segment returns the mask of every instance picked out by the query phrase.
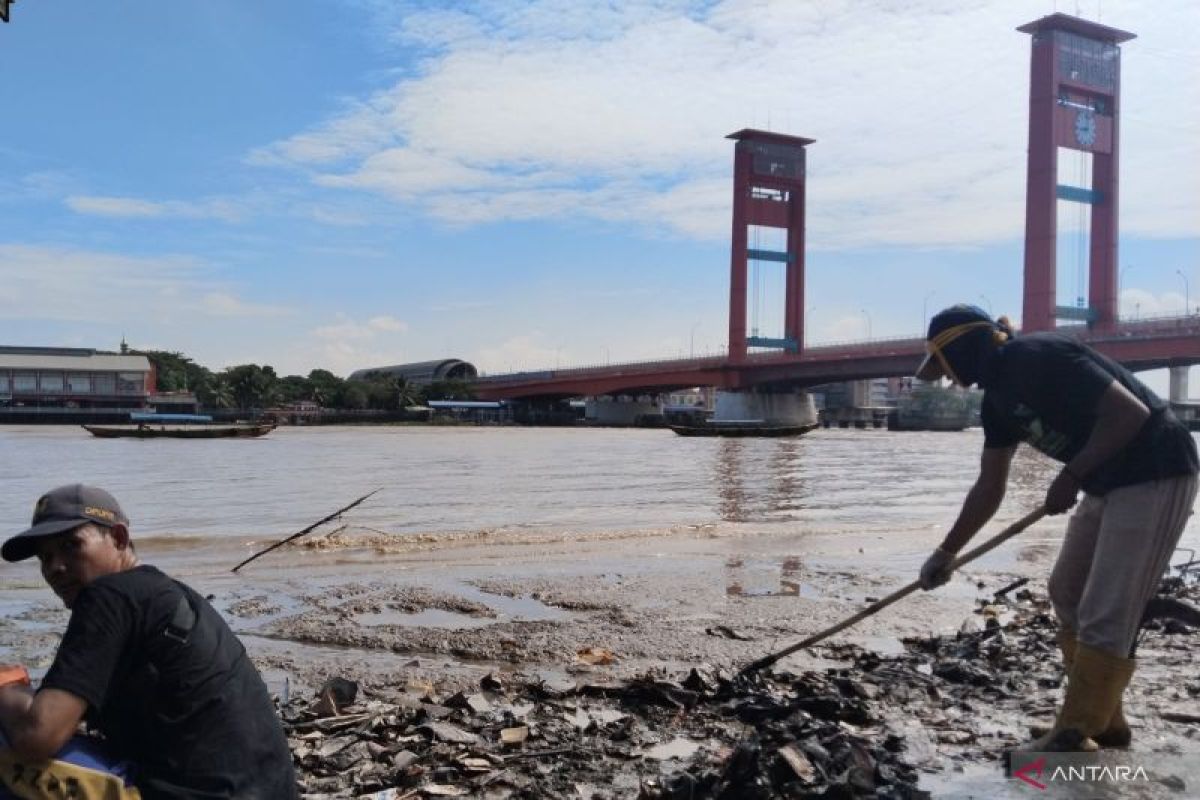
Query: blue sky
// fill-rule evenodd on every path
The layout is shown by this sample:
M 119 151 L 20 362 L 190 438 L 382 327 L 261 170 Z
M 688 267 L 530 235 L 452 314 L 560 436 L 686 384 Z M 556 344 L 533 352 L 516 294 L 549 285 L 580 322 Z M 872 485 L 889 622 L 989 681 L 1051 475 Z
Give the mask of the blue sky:
M 132 345 L 178 350 L 213 368 L 253 361 L 293 374 L 321 366 L 342 374 L 363 366 L 454 355 L 491 371 L 716 352 L 726 330 L 731 146 L 724 135 L 747 126 L 816 138 L 809 155 L 808 335 L 815 342 L 917 334 L 925 312 L 963 299 L 1019 318 L 1029 40 L 1014 27 L 1059 9 L 1138 33 L 1123 52 L 1122 309 L 1126 315 L 1165 313 L 1200 304 L 1200 195 L 1194 143 L 1200 140 L 1200 91 L 1189 34 L 1200 28 L 1200 5 L 1189 2 L 1002 0 L 965 4 L 951 0 L 648 2 L 330 2 L 56 3 L 21 0 L 0 30 L 0 343 L 115 347 L 123 335 Z M 1060 264 L 1060 303 L 1074 297 L 1073 234 L 1066 234 Z M 772 314 L 763 313 L 762 334 L 774 335 Z

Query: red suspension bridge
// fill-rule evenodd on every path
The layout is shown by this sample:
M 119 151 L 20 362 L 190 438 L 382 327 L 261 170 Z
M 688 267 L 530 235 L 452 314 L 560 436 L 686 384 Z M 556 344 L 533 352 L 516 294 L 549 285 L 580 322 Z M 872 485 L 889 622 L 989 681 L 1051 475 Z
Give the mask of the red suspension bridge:
M 1053 14 L 1018 28 L 1032 37 L 1022 330 L 1056 330 L 1069 332 L 1135 371 L 1200 364 L 1200 315 L 1128 320 L 1118 317 L 1118 165 L 1121 44 L 1135 37 L 1130 33 L 1063 14 Z M 512 373 L 478 378 L 475 391 L 481 399 L 548 399 L 625 394 L 655 394 L 695 385 L 737 390 L 759 387 L 800 388 L 841 381 L 911 375 L 924 352 L 923 336 L 809 347 L 804 340 L 805 284 L 804 264 L 806 158 L 811 139 L 747 129 L 729 135 L 735 141 L 728 353 L 718 356 Z M 1087 306 L 1059 306 L 1056 295 L 1057 201 L 1077 202 L 1090 212 Z M 747 334 L 747 275 L 754 262 L 778 262 L 785 271 L 783 331 L 776 339 Z M 1057 154 L 1062 147 L 1089 154 L 1092 165 L 1090 186 L 1073 186 L 1060 183 Z M 783 250 L 766 250 L 750 246 L 748 231 L 754 226 L 785 231 Z

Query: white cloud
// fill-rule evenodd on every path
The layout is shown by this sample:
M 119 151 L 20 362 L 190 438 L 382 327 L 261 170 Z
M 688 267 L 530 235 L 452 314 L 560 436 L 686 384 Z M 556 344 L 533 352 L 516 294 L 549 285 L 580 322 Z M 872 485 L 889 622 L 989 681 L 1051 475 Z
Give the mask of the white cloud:
M 1194 311 L 1200 298 L 1196 297 L 1185 298 L 1182 293 L 1171 291 L 1156 294 L 1142 289 L 1128 288 L 1121 291 L 1119 302 L 1119 315 L 1125 319 L 1137 319 L 1158 316 L 1176 316 L 1184 312 L 1186 302 L 1190 304 Z
M 63 201 L 72 210 L 78 213 L 103 216 L 126 217 L 161 217 L 166 211 L 164 204 L 131 198 L 71 195 Z
M 402 199 L 432 192 L 445 192 L 461 187 L 475 190 L 500 186 L 500 179 L 483 170 L 479 170 L 431 153 L 423 153 L 403 148 L 392 148 L 370 155 L 354 173 L 342 175 L 325 175 L 318 178 L 317 183 L 332 187 L 370 189 Z
M 368 327 L 375 331 L 392 332 L 408 332 L 408 324 L 390 315 L 382 315 L 370 318 L 367 323 Z
M 348 340 L 373 338 L 374 333 L 369 327 L 348 320 L 334 324 L 318 327 L 312 331 L 313 335 L 320 339 L 343 342 Z
M 371 317 L 365 322 L 357 322 L 343 314 L 337 314 L 338 322 L 313 329 L 312 333 L 319 338 L 329 340 L 357 340 L 372 339 L 381 333 L 402 333 L 407 332 L 409 327 L 407 323 L 389 315 L 382 315 Z
M 434 217 L 457 224 L 577 216 L 645 225 L 718 241 L 728 235 L 730 144 L 722 136 L 741 127 L 767 127 L 819 139 L 809 150 L 809 245 L 815 249 L 879 245 L 965 246 L 1018 237 L 1023 227 L 1029 38 L 1012 29 L 1047 12 L 1044 2 L 1000 0 L 967 5 L 946 0 L 871 3 L 741 0 L 707 3 L 660 0 L 603 5 L 543 0 L 529 3 L 463 3 L 453 11 L 415 9 L 409 4 L 373 3 L 392 37 L 427 57 L 389 89 L 353 102 L 325 124 L 256 151 L 256 163 L 289 164 L 312 173 L 319 185 L 367 191 L 418 204 Z M 1186 66 L 1187 32 L 1200 26 L 1200 6 L 1174 5 L 1169 13 L 1147 0 L 1129 0 L 1106 12 L 1105 23 L 1133 27 L 1141 37 L 1125 46 L 1122 202 L 1123 230 L 1155 236 L 1197 235 L 1200 225 L 1191 173 L 1191 144 L 1200 130 L 1200 84 L 1176 80 Z
M 153 201 L 136 198 L 87 195 L 69 195 L 64 201 L 67 207 L 79 214 L 125 218 L 210 218 L 233 222 L 241 218 L 242 212 L 234 203 L 226 200 L 213 199 L 200 202 L 170 201 Z
M 389 315 L 377 315 L 360 322 L 343 313 L 338 313 L 335 322 L 312 329 L 311 334 L 317 342 L 302 355 L 306 363 L 316 363 L 337 373 L 344 374 L 363 368 L 401 363 L 404 359 L 401 335 L 407 333 L 409 326 L 406 322 Z
M 513 336 L 492 347 L 481 348 L 471 361 L 481 372 L 496 373 L 536 369 L 547 369 L 572 363 L 568 352 L 547 344 L 542 333 L 538 331 Z
M 310 369 L 315 365 L 344 377 L 353 372 L 360 369 L 404 363 L 412 359 L 407 358 L 403 349 L 399 347 L 388 347 L 379 345 L 365 346 L 361 343 L 343 340 L 333 340 L 319 342 L 316 347 L 308 348 L 294 358 L 288 358 L 285 362 L 311 365 L 305 369 Z
M 464 300 L 437 304 L 430 307 L 430 311 L 439 313 L 453 311 L 475 311 L 493 307 L 497 304 L 493 301 L 484 301 Z
M 62 172 L 49 170 L 28 173 L 18 178 L 7 179 L 0 176 L 0 203 L 25 203 L 31 200 L 36 201 L 57 200 L 69 191 L 72 184 L 70 176 Z
M 339 227 L 356 227 L 368 225 L 369 221 L 363 215 L 353 212 L 318 206 L 309 209 L 308 216 L 317 223 Z
M 350 101 L 341 115 L 314 131 L 298 135 L 274 145 L 252 151 L 247 158 L 248 163 L 261 166 L 268 166 L 291 163 L 320 164 L 337 162 L 349 156 L 366 155 L 391 141 L 393 136 L 377 99 L 366 102 Z
M 814 344 L 860 341 L 868 339 L 868 332 L 871 327 L 865 314 L 844 314 L 836 317 L 826 326 L 820 329 L 820 338 Z M 870 331 L 872 335 L 875 331 Z
M 0 318 L 68 322 L 120 323 L 124 319 L 179 323 L 199 318 L 239 316 L 275 316 L 290 313 L 287 309 L 244 300 L 217 279 L 213 267 L 195 258 L 177 255 L 145 257 L 50 246 L 0 244 L 0 260 L 5 290 L 0 297 Z
M 203 296 L 200 308 L 210 315 L 234 317 L 266 317 L 286 315 L 292 313 L 289 309 L 279 306 L 246 302 L 233 295 L 223 292 L 211 292 Z M 172 286 L 172 294 L 178 294 Z

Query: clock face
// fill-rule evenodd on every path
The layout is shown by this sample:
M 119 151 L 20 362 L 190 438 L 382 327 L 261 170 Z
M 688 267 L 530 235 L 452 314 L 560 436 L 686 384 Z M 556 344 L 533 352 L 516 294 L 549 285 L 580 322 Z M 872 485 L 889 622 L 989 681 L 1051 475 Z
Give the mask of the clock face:
M 1085 146 L 1090 146 L 1094 144 L 1096 139 L 1096 125 L 1095 114 L 1089 110 L 1080 110 L 1077 115 L 1075 120 L 1074 131 L 1075 138 L 1078 144 Z

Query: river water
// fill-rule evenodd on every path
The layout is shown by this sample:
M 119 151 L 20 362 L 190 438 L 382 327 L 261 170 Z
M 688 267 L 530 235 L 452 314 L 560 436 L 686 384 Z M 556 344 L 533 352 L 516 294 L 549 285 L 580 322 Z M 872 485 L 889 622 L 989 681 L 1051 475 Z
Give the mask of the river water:
M 711 620 L 761 631 L 770 622 L 810 633 L 913 578 L 927 551 L 951 522 L 977 471 L 982 433 L 904 433 L 875 430 L 822 429 L 796 439 L 688 439 L 664 430 L 398 426 L 282 428 L 259 440 L 100 440 L 75 427 L 0 427 L 0 536 L 25 528 L 36 497 L 52 486 L 80 480 L 112 489 L 130 517 L 140 556 L 211 594 L 255 657 L 274 692 L 328 675 L 404 675 L 411 657 L 444 671 L 503 668 L 486 660 L 459 663 L 431 646 L 443 633 L 404 635 L 401 648 L 333 645 L 282 635 L 271 626 L 295 613 L 327 613 L 329 629 L 348 627 L 368 643 L 377 617 L 387 624 L 444 627 L 566 618 L 568 640 L 608 642 L 618 635 L 610 621 L 544 604 L 530 588 L 571 584 L 586 601 L 596 591 L 627 595 L 632 607 L 667 621 L 643 634 L 671 653 L 692 652 L 688 632 Z M 343 520 L 355 529 L 439 545 L 459 534 L 527 538 L 535 545 L 440 562 L 376 547 L 285 555 L 282 550 L 235 577 L 227 570 L 250 552 L 296 531 L 377 487 L 380 491 Z M 37 676 L 49 663 L 66 618 L 30 564 L 0 564 L 0 659 L 28 664 Z M 842 640 L 894 653 L 899 634 L 954 630 L 974 597 L 998 587 L 969 576 L 932 594 L 911 596 L 902 609 L 866 621 Z M 1058 466 L 1023 447 L 1013 465 L 1009 493 L 987 536 L 1039 505 Z M 1043 580 L 1063 529 L 1063 517 L 1047 520 L 979 563 L 1004 572 L 1018 562 Z M 1017 797 L 1021 788 L 999 776 L 994 764 L 970 764 L 967 773 L 948 771 L 923 778 L 936 796 Z M 433 608 L 412 613 L 386 605 L 409 583 L 485 603 L 498 615 L 481 621 Z M 536 564 L 545 534 L 582 541 L 567 557 Z M 697 532 L 697 528 L 729 537 L 675 537 L 686 547 L 671 549 L 664 538 L 637 548 L 626 537 Z M 727 643 L 734 661 L 789 640 Z M 377 602 L 359 614 L 342 615 L 343 586 L 346 603 Z M 1183 544 L 1200 545 L 1194 517 Z M 672 645 L 671 627 L 678 627 L 685 645 Z M 502 581 L 512 578 L 516 594 L 505 594 Z M 262 610 L 235 611 L 253 600 Z M 815 598 L 811 604 L 793 607 L 795 598 Z M 810 560 L 815 541 L 827 549 Z
M 891 535 L 948 526 L 976 472 L 982 437 L 977 429 L 954 434 L 823 429 L 795 439 L 712 439 L 679 437 L 666 430 L 487 427 L 284 427 L 258 440 L 97 440 L 76 426 L 0 427 L 0 534 L 23 529 L 37 497 L 51 486 L 78 481 L 103 485 L 116 495 L 131 519 L 135 539 L 163 548 L 168 563 L 186 559 L 191 551 L 248 547 L 293 533 L 377 487 L 381 491 L 346 517 L 358 528 L 395 534 L 554 531 L 568 535 L 602 531 L 657 531 L 691 525 L 734 526 L 754 532 L 884 532 Z M 1038 505 L 1055 469 L 1055 464 L 1022 447 L 1000 517 L 1015 518 Z M 1199 539 L 1193 522 L 1183 543 L 1195 546 Z

